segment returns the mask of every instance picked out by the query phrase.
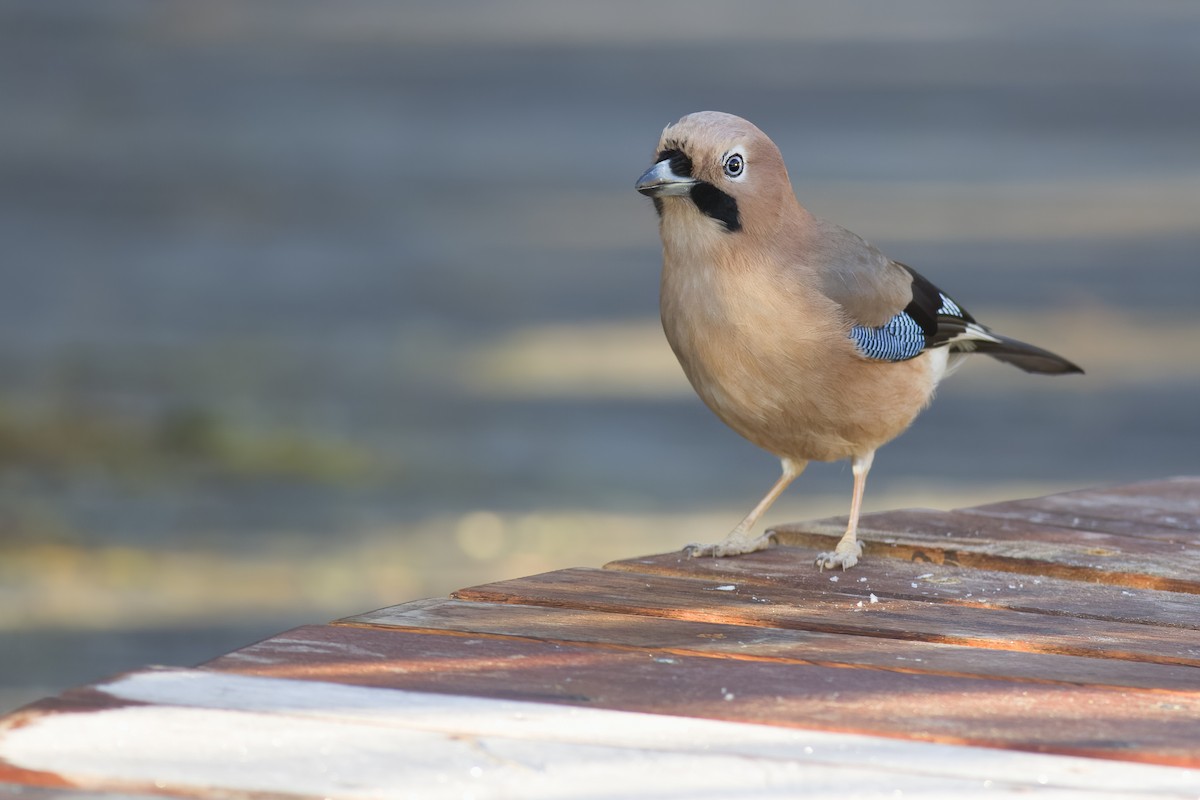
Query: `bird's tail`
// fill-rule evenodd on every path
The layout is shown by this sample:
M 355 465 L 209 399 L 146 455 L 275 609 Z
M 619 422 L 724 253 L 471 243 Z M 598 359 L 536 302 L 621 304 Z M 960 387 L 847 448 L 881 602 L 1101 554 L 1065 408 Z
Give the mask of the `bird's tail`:
M 1002 362 L 1010 364 L 1030 373 L 1047 374 L 1060 374 L 1083 373 L 1082 369 L 1074 363 L 1054 353 L 1027 343 L 989 331 L 989 335 L 995 341 L 978 340 L 971 342 L 973 351 L 988 355 Z

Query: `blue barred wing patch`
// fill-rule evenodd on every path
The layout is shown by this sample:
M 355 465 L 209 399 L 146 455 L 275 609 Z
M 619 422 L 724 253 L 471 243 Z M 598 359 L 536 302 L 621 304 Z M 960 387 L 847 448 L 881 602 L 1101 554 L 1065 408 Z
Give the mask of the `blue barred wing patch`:
M 850 334 L 860 354 L 867 358 L 892 362 L 908 360 L 917 356 L 930 344 L 930 339 L 938 330 L 925 331 L 917 320 L 906 309 L 881 327 L 854 326 Z M 937 314 L 939 324 L 956 323 L 959 331 L 970 319 L 950 297 L 939 291 L 937 296 L 940 302 Z M 946 342 L 935 341 L 934 347 Z
M 903 311 L 881 327 L 853 326 L 850 334 L 860 354 L 867 358 L 888 361 L 904 361 L 919 355 L 925 347 L 926 341 L 923 330 L 913 317 Z

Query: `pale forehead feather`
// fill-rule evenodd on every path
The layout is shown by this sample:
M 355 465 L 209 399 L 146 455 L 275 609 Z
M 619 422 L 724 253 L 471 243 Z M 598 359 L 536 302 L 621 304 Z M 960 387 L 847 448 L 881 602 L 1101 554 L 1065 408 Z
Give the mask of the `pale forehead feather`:
M 765 144 L 767 150 L 778 151 L 766 135 L 752 123 L 735 115 L 713 111 L 702 111 L 689 114 L 664 129 L 661 140 L 662 147 L 667 150 L 674 146 L 694 154 L 717 152 L 722 153 L 731 147 L 738 146 L 757 149 Z

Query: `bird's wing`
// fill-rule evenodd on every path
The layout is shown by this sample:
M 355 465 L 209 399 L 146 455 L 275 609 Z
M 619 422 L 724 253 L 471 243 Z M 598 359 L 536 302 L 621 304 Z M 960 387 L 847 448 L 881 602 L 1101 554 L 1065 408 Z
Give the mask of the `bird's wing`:
M 910 267 L 898 262 L 892 262 L 911 276 L 912 299 L 900 314 L 910 316 L 916 320 L 925 336 L 927 347 L 932 347 L 984 341 L 995 342 L 1000 341 L 992 332 L 980 324 L 952 298 Z
M 980 352 L 1028 372 L 1050 374 L 1081 373 L 1082 369 L 1057 354 L 997 333 L 980 324 L 952 298 L 907 265 L 891 262 L 911 276 L 911 301 L 882 326 L 854 325 L 851 336 L 860 354 L 869 359 L 889 361 L 901 361 L 915 357 L 926 349 L 945 346 L 953 352 Z
M 880 361 L 902 361 L 914 358 L 927 349 L 946 346 L 953 352 L 981 352 L 1030 372 L 1056 374 L 1082 371 L 1079 367 L 1056 354 L 997 333 L 979 323 L 951 297 L 909 266 L 891 260 L 852 232 L 817 219 L 817 235 L 806 242 L 805 256 L 818 263 L 822 293 L 839 305 L 852 324 L 850 336 L 862 358 Z
M 910 273 L 889 259 L 874 247 L 852 232 L 824 220 L 814 219 L 813 233 L 804 238 L 797 259 L 811 265 L 819 279 L 821 293 L 839 305 L 852 324 L 873 327 L 884 326 L 913 300 L 912 279 Z
M 856 324 L 851 328 L 851 337 L 861 355 L 872 360 L 899 361 L 914 358 L 926 349 L 948 345 L 953 350 L 973 350 L 982 342 L 999 344 L 1002 340 L 980 324 L 955 301 L 914 270 L 897 262 L 891 262 L 892 268 L 907 275 L 911 299 L 882 325 Z
M 874 360 L 900 361 L 915 357 L 928 348 L 977 340 L 998 341 L 951 298 L 914 270 L 890 259 L 854 233 L 828 222 L 817 220 L 817 237 L 809 239 L 809 249 L 820 265 L 821 292 L 840 306 L 852 325 L 851 335 L 861 355 Z

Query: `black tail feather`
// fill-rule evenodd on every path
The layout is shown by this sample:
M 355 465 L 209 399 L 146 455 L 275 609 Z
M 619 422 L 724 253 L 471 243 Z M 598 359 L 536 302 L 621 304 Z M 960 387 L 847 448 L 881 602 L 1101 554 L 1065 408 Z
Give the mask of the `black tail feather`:
M 1010 364 L 1030 373 L 1047 374 L 1061 374 L 1084 373 L 1083 369 L 1070 361 L 1054 353 L 1018 340 L 990 332 L 999 342 L 981 341 L 972 341 L 973 351 L 988 355 L 1002 362 Z

